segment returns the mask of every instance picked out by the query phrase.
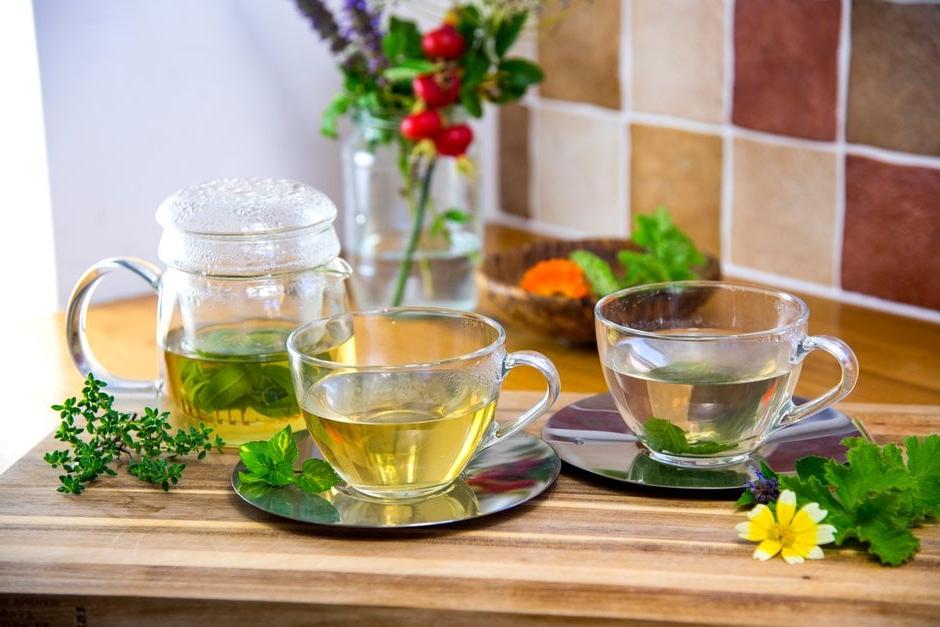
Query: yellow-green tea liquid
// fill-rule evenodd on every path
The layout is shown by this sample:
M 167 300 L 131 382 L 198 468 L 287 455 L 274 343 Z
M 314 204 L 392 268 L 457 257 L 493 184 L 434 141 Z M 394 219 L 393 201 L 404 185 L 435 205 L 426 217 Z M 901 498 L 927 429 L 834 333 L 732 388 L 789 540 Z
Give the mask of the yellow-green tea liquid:
M 203 422 L 232 447 L 251 440 L 267 439 L 290 423 L 295 432 L 304 428 L 303 417 L 296 402 L 286 350 L 286 338 L 290 331 L 288 327 L 266 326 L 244 328 L 219 326 L 207 329 L 198 335 L 195 344 L 200 348 L 192 348 L 184 342 L 181 328 L 170 332 L 164 351 L 167 389 L 176 408 L 173 418 L 181 426 L 185 427 Z
M 436 491 L 454 480 L 478 447 L 493 419 L 496 403 L 496 398 L 482 398 L 472 390 L 455 391 L 447 386 L 456 384 L 454 379 L 424 380 L 417 390 L 404 378 L 398 380 L 392 375 L 373 373 L 340 373 L 327 376 L 312 388 L 306 399 L 303 413 L 308 427 L 325 459 L 351 484 L 362 492 L 376 496 L 418 496 Z

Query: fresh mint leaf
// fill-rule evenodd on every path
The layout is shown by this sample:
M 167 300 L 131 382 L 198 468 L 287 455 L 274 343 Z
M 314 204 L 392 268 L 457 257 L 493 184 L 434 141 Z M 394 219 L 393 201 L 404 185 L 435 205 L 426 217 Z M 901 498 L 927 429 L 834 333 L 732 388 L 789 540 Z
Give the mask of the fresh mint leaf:
M 240 480 L 247 485 L 252 484 L 262 484 L 273 487 L 281 487 L 293 485 L 308 493 L 320 493 L 328 490 L 342 480 L 325 461 L 313 457 L 305 460 L 300 471 L 295 471 L 294 466 L 299 454 L 296 442 L 289 424 L 267 441 L 254 441 L 242 445 L 240 449 L 241 460 L 249 472 L 239 474 Z
M 610 265 L 602 258 L 587 250 L 574 250 L 569 256 L 581 269 L 590 285 L 595 296 L 602 297 L 618 290 L 620 286 Z
M 644 439 L 649 447 L 659 452 L 669 453 L 677 455 L 687 454 L 700 455 L 709 455 L 731 449 L 735 445 L 716 441 L 705 440 L 694 442 L 689 442 L 687 432 L 667 420 L 651 417 L 643 423 Z
M 297 485 L 306 492 L 313 493 L 323 493 L 341 482 L 341 478 L 336 473 L 330 465 L 321 459 L 310 458 L 304 461 L 302 468 L 302 474 L 297 479 Z
M 261 441 L 254 441 L 245 443 L 240 446 L 240 457 L 242 461 L 252 474 L 262 476 L 266 476 L 269 470 L 274 464 L 268 451 L 268 443 Z
M 292 433 L 291 425 L 287 424 L 283 429 L 276 433 L 268 443 L 268 448 L 269 454 L 273 460 L 279 464 L 283 462 L 292 467 L 298 456 L 298 449 Z

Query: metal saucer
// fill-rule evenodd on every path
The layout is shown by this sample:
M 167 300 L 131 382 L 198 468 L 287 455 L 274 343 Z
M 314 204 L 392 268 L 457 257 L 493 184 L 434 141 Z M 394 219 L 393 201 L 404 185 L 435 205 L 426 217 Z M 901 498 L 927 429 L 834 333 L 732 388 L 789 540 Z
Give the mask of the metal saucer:
M 256 484 L 241 484 L 238 474 L 247 470 L 240 461 L 232 472 L 232 485 L 236 493 L 247 503 L 266 512 L 289 519 L 312 524 L 365 529 L 423 527 L 447 524 L 478 518 L 513 508 L 530 500 L 549 488 L 559 475 L 561 462 L 552 448 L 536 436 L 521 432 L 503 442 L 483 451 L 473 458 L 461 476 L 448 491 L 414 502 L 392 502 L 376 500 L 349 490 L 344 483 L 319 496 L 306 493 L 293 486 L 273 488 Z M 295 435 L 300 452 L 299 459 L 322 456 L 308 433 L 302 432 Z
M 623 420 L 609 392 L 578 401 L 556 412 L 543 427 L 542 436 L 566 463 L 593 474 L 630 484 L 662 488 L 701 490 L 730 490 L 744 488 L 757 463 L 757 459 L 737 465 L 715 469 L 688 469 L 669 466 L 653 460 Z M 797 424 L 784 428 L 765 442 L 758 450 L 758 459 L 762 458 L 777 472 L 793 472 L 796 459 L 808 455 L 818 455 L 844 461 L 845 447 L 840 444 L 843 438 L 855 436 L 870 438 L 861 425 L 836 409 L 828 408 Z M 803 398 L 793 397 L 796 404 L 804 402 Z

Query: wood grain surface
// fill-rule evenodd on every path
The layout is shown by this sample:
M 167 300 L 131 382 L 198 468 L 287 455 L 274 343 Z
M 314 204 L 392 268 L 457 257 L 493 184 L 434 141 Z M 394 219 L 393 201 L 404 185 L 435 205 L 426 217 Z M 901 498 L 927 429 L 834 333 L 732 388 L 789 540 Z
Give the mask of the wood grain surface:
M 360 533 L 318 528 L 276 518 L 244 505 L 228 486 L 233 454 L 190 465 L 179 488 L 166 495 L 125 475 L 103 481 L 80 497 L 57 495 L 55 473 L 41 461 L 41 452 L 53 446 L 47 439 L 0 477 L 0 624 L 246 624 L 346 624 L 473 625 L 650 623 L 799 624 L 936 624 L 940 615 L 940 525 L 917 529 L 923 549 L 911 563 L 899 568 L 882 567 L 855 550 L 826 548 L 826 560 L 791 566 L 778 559 L 764 564 L 750 559 L 754 544 L 738 540 L 733 526 L 744 517 L 728 502 L 599 481 L 567 467 L 552 491 L 513 511 L 451 527 L 394 533 Z M 860 420 L 879 441 L 898 440 L 903 434 L 940 432 L 940 407 L 864 404 L 844 404 L 841 409 Z M 497 415 L 505 420 L 533 402 L 536 393 L 505 392 Z M 565 394 L 557 408 L 579 397 Z

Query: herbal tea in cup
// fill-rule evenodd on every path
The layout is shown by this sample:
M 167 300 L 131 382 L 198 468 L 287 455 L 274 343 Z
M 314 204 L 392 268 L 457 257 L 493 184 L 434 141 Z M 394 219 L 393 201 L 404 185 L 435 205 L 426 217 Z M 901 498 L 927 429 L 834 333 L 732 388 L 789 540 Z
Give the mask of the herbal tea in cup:
M 558 394 L 558 374 L 551 362 L 539 353 L 524 351 L 506 354 L 504 330 L 496 322 L 475 314 L 435 308 L 402 308 L 343 314 L 309 323 L 290 334 L 288 347 L 298 400 L 308 428 L 323 455 L 350 487 L 369 496 L 388 499 L 424 497 L 449 487 L 477 451 L 508 438 L 550 408 Z M 509 424 L 500 424 L 491 432 L 500 385 L 508 370 L 518 365 L 529 365 L 541 371 L 548 383 L 547 393 L 538 403 Z
M 657 461 L 680 466 L 722 466 L 744 462 L 771 433 L 832 405 L 853 390 L 857 377 L 857 360 L 847 344 L 829 336 L 806 336 L 808 309 L 803 301 L 784 292 L 717 282 L 690 281 L 637 286 L 610 295 L 597 302 L 595 314 L 598 348 L 606 382 L 625 422 Z M 818 347 L 836 357 L 842 369 L 841 382 L 822 396 L 799 406 L 791 402 L 804 356 Z

